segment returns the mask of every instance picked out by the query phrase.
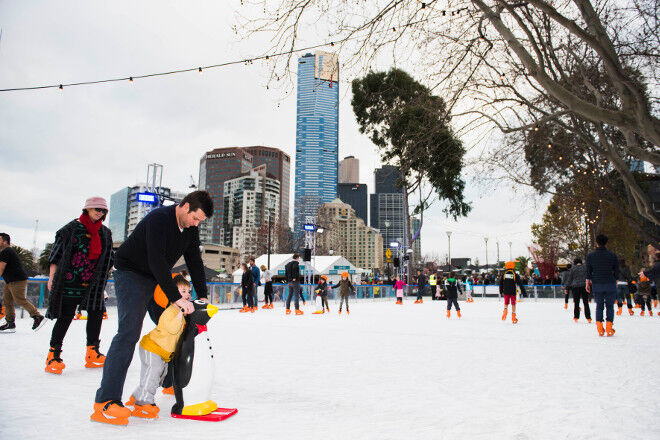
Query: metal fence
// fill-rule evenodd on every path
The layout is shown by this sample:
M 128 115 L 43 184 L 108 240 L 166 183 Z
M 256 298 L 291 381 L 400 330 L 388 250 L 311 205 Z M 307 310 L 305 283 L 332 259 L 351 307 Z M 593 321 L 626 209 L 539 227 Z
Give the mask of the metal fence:
M 206 283 L 210 302 L 217 305 L 221 308 L 233 308 L 242 306 L 242 299 L 240 291 L 240 285 L 236 283 Z M 351 299 L 376 301 L 391 299 L 396 296 L 392 285 L 368 285 L 355 285 L 355 293 L 351 294 Z M 27 296 L 30 301 L 39 308 L 46 308 L 48 304 L 48 297 L 47 280 L 37 278 L 28 280 Z M 525 287 L 529 298 L 535 299 L 542 299 L 563 298 L 565 294 L 561 285 L 530 285 Z M 499 285 L 474 285 L 472 292 L 473 297 L 494 298 L 499 298 Z M 273 283 L 274 302 L 280 302 L 288 298 L 288 285 Z M 114 281 L 110 280 L 107 285 L 106 290 L 108 297 L 106 305 L 110 307 L 116 306 L 115 288 Z M 300 285 L 305 302 L 315 299 L 314 289 L 317 285 Z M 416 285 L 406 286 L 405 296 L 416 296 L 418 290 Z M 339 299 L 339 288 L 331 290 L 328 297 L 329 301 Z M 259 300 L 264 301 L 263 286 L 258 289 Z M 423 293 L 425 297 L 430 295 L 430 288 L 427 287 Z M 460 295 L 459 299 L 464 300 L 466 295 Z M 22 318 L 23 313 L 22 309 L 18 312 Z M 0 287 L 4 287 L 4 282 L 0 282 Z

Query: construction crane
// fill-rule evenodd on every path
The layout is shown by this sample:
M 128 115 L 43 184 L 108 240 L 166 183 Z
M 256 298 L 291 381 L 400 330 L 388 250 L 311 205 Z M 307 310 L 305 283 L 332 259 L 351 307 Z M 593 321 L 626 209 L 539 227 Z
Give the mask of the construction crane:
M 35 219 L 35 225 L 33 239 L 32 253 L 33 253 L 35 259 L 38 259 L 37 239 L 38 227 L 39 219 Z
M 191 183 L 189 187 L 189 188 L 194 189 L 192 188 L 197 188 L 197 184 L 196 186 L 194 179 L 192 175 L 190 175 L 190 179 Z

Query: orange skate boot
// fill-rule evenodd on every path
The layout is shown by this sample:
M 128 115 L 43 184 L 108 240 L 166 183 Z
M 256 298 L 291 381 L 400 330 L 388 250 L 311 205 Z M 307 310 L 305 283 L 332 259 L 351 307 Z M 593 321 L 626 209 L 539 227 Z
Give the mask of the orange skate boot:
M 619 306 L 617 311 L 616 314 L 617 315 L 619 316 L 622 315 L 622 308 L 623 307 Z
M 86 362 L 85 367 L 88 368 L 96 368 L 103 367 L 106 358 L 99 350 L 99 343 L 97 342 L 96 344 L 87 346 L 87 351 L 85 359 Z
M 612 336 L 615 334 L 615 330 L 613 328 L 613 324 L 611 321 L 607 321 L 606 324 L 606 333 L 608 337 Z
M 302 315 L 305 313 L 301 310 L 297 309 L 296 308 L 295 315 Z
M 95 402 L 93 407 L 94 411 L 90 418 L 92 420 L 97 422 L 118 425 L 127 425 L 129 416 L 131 415 L 131 410 L 124 407 L 121 401 L 113 401 L 109 400 L 109 401 L 98 403 Z
M 291 314 L 291 310 L 290 309 L 286 309 L 286 315 L 287 315 Z
M 599 336 L 604 336 L 605 332 L 602 321 L 596 321 L 597 331 Z
M 169 395 L 174 395 L 173 385 L 169 387 L 165 388 L 162 389 L 162 394 Z
M 512 323 L 514 324 L 518 323 L 518 318 L 517 320 L 516 314 L 514 311 L 512 314 Z
M 64 362 L 61 358 L 61 349 L 54 347 L 50 347 L 47 357 L 45 371 L 49 373 L 57 374 L 61 374 L 65 366 Z
M 508 310 L 506 307 L 503 312 L 502 319 L 504 321 L 506 320 L 508 312 Z
M 447 310 L 446 317 L 449 318 L 450 318 L 451 314 L 451 311 L 449 310 Z
M 458 318 L 461 318 L 461 312 L 460 310 L 456 310 L 456 311 Z

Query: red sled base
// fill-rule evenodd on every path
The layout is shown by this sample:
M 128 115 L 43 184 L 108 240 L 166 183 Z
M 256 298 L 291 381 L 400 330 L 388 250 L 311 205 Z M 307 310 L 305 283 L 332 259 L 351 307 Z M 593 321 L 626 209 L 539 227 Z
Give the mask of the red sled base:
M 171 417 L 175 418 L 201 421 L 218 422 L 225 420 L 234 415 L 239 411 L 235 408 L 217 408 L 216 410 L 206 415 L 198 416 L 187 415 L 183 415 L 171 413 Z

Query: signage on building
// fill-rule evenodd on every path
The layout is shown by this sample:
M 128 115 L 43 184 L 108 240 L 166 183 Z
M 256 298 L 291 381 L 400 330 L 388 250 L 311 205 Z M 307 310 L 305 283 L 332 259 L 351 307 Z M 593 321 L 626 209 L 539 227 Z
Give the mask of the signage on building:
M 336 265 L 333 267 L 337 270 L 349 270 L 350 268 L 350 266 L 340 266 Z
M 207 154 L 206 157 L 208 159 L 220 158 L 229 157 L 235 157 L 237 153 L 233 152 L 227 152 L 225 153 Z
M 137 201 L 142 203 L 156 205 L 158 202 L 158 197 L 156 194 L 152 193 L 145 192 L 143 193 L 138 193 L 136 196 Z
M 278 275 L 286 275 L 286 271 L 284 270 L 278 270 Z

